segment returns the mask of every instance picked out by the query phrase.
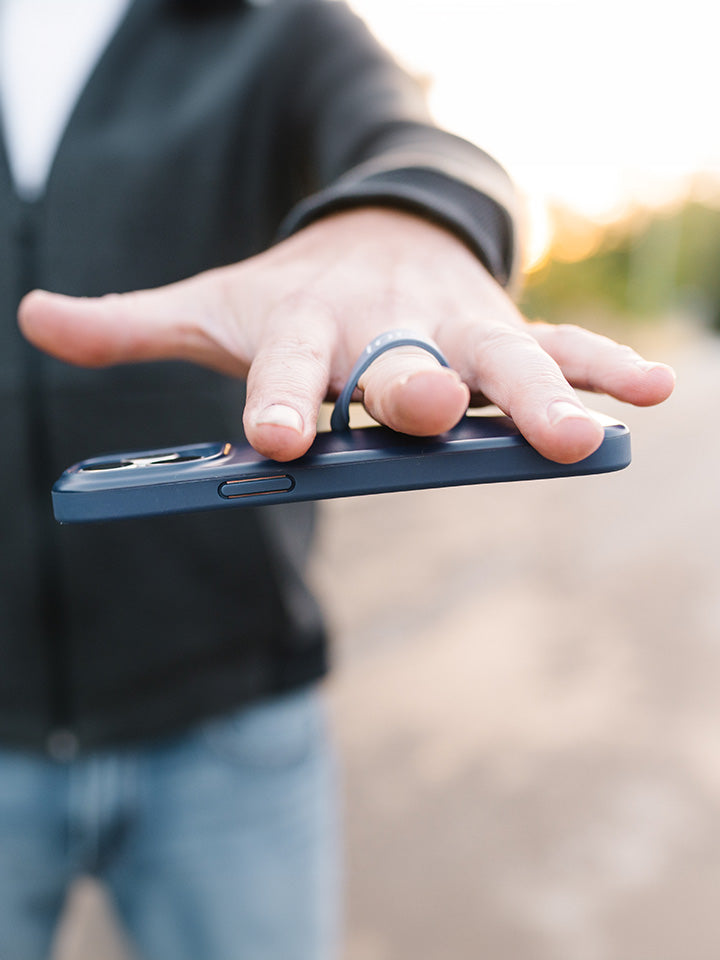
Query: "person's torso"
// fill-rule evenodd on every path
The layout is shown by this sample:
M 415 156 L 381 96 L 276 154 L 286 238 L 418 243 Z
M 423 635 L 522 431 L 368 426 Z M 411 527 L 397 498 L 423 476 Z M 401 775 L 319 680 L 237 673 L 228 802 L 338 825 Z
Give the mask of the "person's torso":
M 32 286 L 85 297 L 160 285 L 249 256 L 267 247 L 296 196 L 280 101 L 266 67 L 288 38 L 282 38 L 284 11 L 225 3 L 204 14 L 168 0 L 135 0 L 79 95 L 54 156 L 42 196 L 32 203 L 17 196 L 5 148 L 0 159 L 0 325 L 0 432 L 5 446 L 1 476 L 0 629 L 0 737 L 21 742 L 40 742 L 53 727 L 72 727 L 82 744 L 165 729 L 295 681 L 321 668 L 319 617 L 298 573 L 310 532 L 309 510 L 247 512 L 59 529 L 50 516 L 49 488 L 60 471 L 80 458 L 107 451 L 229 438 L 241 434 L 242 384 L 187 364 L 167 363 L 82 371 L 40 355 L 23 341 L 14 322 L 18 300 Z

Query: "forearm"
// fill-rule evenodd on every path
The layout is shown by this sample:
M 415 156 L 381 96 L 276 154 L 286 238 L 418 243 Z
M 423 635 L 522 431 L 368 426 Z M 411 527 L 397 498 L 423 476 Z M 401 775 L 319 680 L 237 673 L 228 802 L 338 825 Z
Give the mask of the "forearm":
M 303 11 L 301 41 L 292 60 L 286 65 L 288 88 L 295 91 L 287 113 L 296 164 L 305 195 L 286 219 L 280 231 L 283 238 L 329 213 L 364 205 L 385 205 L 413 212 L 450 229 L 470 247 L 500 283 L 505 284 L 517 271 L 516 197 L 511 182 L 500 166 L 478 147 L 435 127 L 429 115 L 422 90 L 376 42 L 362 23 L 342 4 L 316 1 L 298 6 Z

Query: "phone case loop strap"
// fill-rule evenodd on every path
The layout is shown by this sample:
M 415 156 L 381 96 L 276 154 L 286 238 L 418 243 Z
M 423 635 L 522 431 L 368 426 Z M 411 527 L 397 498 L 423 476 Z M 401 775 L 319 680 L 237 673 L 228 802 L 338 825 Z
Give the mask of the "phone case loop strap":
M 331 428 L 335 431 L 349 431 L 349 404 L 361 376 L 374 360 L 388 350 L 402 346 L 413 346 L 422 348 L 435 357 L 442 366 L 448 367 L 449 363 L 437 346 L 414 331 L 399 329 L 380 334 L 367 345 L 354 366 L 346 383 L 336 401 L 331 418 Z

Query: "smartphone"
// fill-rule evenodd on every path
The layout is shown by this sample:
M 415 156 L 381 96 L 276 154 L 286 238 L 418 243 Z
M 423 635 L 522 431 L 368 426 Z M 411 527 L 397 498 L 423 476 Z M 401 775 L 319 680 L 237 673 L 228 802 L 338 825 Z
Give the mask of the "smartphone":
M 282 463 L 263 458 L 246 441 L 201 443 L 173 448 L 127 452 L 88 459 L 66 470 L 52 488 L 54 516 L 60 523 L 74 523 L 325 499 L 427 488 L 573 476 L 611 472 L 630 465 L 630 433 L 624 424 L 599 416 L 606 434 L 599 449 L 581 462 L 565 465 L 545 459 L 526 442 L 509 417 L 479 413 L 465 416 L 455 428 L 437 437 L 410 437 L 379 426 L 319 433 L 309 451 L 299 459 Z

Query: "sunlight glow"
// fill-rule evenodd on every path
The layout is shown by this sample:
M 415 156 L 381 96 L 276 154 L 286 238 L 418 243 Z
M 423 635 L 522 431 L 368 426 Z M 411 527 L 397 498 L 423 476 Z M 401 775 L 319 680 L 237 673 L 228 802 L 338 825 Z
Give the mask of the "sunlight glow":
M 714 6 L 702 0 L 686 0 L 682 5 L 644 0 L 351 0 L 352 5 L 405 66 L 430 80 L 430 104 L 438 123 L 481 145 L 504 164 L 528 200 L 528 262 L 540 262 L 551 238 L 549 209 L 558 204 L 602 223 L 610 222 L 634 208 L 664 206 L 686 191 L 697 171 L 704 171 L 704 184 L 720 185 L 720 130 L 715 119 L 717 78 Z

